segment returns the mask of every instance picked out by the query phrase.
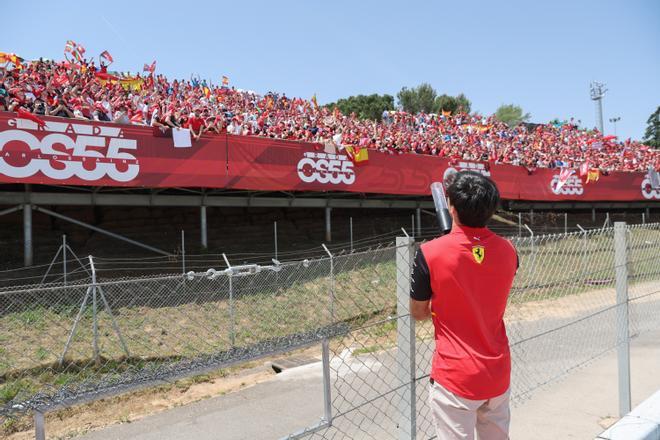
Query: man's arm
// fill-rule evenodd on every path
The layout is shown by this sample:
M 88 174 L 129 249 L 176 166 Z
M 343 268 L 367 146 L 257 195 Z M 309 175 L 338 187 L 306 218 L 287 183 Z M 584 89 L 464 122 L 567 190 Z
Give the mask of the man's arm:
M 411 279 L 410 306 L 410 315 L 416 320 L 424 320 L 431 317 L 431 299 L 432 293 L 430 283 L 430 274 L 426 260 L 421 250 L 418 250 L 416 254 Z

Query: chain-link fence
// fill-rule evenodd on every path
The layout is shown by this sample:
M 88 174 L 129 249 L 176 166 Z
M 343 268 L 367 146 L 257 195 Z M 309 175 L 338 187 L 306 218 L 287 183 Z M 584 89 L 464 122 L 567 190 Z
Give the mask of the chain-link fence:
M 116 278 L 111 261 L 89 257 L 75 262 L 81 276 L 26 286 L 0 287 L 0 417 L 30 410 L 45 411 L 155 383 L 188 376 L 303 347 L 321 346 L 325 410 L 316 426 L 302 427 L 292 438 L 356 439 L 431 438 L 434 432 L 426 404 L 431 354 L 435 351 L 432 323 L 412 323 L 408 310 L 411 262 L 417 245 L 411 238 L 399 238 L 393 244 L 357 252 L 337 254 L 325 248 L 325 256 L 284 263 L 231 265 L 229 261 L 217 262 L 214 269 L 175 270 L 170 274 L 136 278 Z M 513 360 L 512 397 L 514 404 L 523 401 L 541 387 L 622 344 L 623 306 L 630 336 L 655 327 L 660 306 L 660 224 L 650 224 L 627 227 L 624 263 L 615 264 L 615 228 L 610 228 L 574 233 L 513 238 L 521 263 L 511 294 L 506 319 Z M 621 268 L 626 268 L 629 298 L 622 300 L 621 293 Z
M 618 234 L 624 245 L 615 246 L 615 227 L 576 233 L 512 238 L 520 257 L 520 267 L 511 293 L 505 318 L 512 352 L 512 404 L 518 405 L 544 386 L 616 348 L 624 360 L 630 337 L 659 326 L 660 295 L 660 224 L 630 226 Z M 346 334 L 330 339 L 327 363 L 328 386 L 325 395 L 326 409 L 320 423 L 292 434 L 287 438 L 336 439 L 432 439 L 435 434 L 427 404 L 430 363 L 435 346 L 431 322 L 412 323 L 407 309 L 410 263 L 416 247 L 412 240 L 399 240 L 396 250 L 396 286 L 398 302 L 394 314 L 382 314 L 351 328 Z M 349 283 L 368 284 L 363 280 L 353 278 Z M 396 307 L 392 298 L 389 307 Z

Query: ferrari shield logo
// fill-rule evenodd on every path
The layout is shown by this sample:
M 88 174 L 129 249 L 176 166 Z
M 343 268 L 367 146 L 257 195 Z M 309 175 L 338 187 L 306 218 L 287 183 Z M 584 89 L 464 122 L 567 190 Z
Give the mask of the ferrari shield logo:
M 472 247 L 472 253 L 474 258 L 477 263 L 481 264 L 484 259 L 485 255 L 485 250 L 483 246 L 479 245 Z

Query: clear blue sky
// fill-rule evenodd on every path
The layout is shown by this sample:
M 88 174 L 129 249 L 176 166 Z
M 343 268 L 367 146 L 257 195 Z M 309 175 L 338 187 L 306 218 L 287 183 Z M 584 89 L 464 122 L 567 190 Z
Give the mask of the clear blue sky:
M 594 105 L 589 96 L 589 81 L 596 79 L 607 84 L 604 112 L 606 132 L 613 133 L 610 117 L 621 116 L 617 129 L 620 137 L 642 138 L 647 118 L 660 103 L 660 0 L 461 1 L 280 1 L 87 1 L 10 1 L 3 5 L 4 24 L 0 27 L 0 51 L 15 52 L 26 58 L 61 58 L 65 41 L 70 38 L 86 46 L 88 57 L 107 49 L 115 59 L 114 69 L 137 71 L 145 62 L 158 61 L 157 71 L 171 77 L 188 78 L 194 72 L 217 83 L 223 74 L 230 77 L 232 85 L 261 92 L 272 90 L 309 98 L 316 92 L 320 104 L 355 94 L 386 93 L 395 95 L 402 86 L 414 86 L 426 80 L 441 93 L 465 93 L 477 111 L 490 115 L 501 103 L 516 103 L 531 114 L 534 122 L 546 122 L 555 117 L 581 119 L 584 126 L 595 127 Z

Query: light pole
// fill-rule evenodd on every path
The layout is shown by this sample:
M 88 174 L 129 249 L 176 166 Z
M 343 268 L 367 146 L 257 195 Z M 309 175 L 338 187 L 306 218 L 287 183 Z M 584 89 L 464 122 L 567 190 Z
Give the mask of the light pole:
M 614 134 L 616 137 L 617 133 L 617 129 L 616 126 L 617 122 L 621 120 L 621 117 L 616 117 L 612 118 L 609 118 L 609 122 L 614 124 Z
M 602 99 L 606 91 L 605 84 L 592 81 L 590 85 L 590 89 L 591 99 L 595 102 L 596 110 L 596 122 L 598 126 L 599 131 L 603 134 L 603 127 L 602 104 Z

